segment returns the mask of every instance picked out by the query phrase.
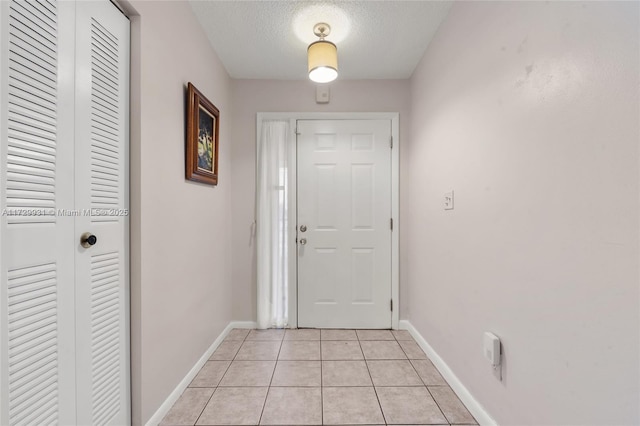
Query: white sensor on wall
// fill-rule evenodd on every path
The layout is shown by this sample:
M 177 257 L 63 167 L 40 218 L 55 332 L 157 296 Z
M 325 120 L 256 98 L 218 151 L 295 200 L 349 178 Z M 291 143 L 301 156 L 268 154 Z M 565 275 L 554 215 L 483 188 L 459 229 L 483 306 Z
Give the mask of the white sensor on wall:
M 329 103 L 329 87 L 326 85 L 317 85 L 316 88 L 316 102 L 319 104 L 324 104 Z
M 485 357 L 492 365 L 495 368 L 500 364 L 501 360 L 501 345 L 500 340 L 495 334 L 488 332 L 484 333 L 483 345 L 484 353 Z

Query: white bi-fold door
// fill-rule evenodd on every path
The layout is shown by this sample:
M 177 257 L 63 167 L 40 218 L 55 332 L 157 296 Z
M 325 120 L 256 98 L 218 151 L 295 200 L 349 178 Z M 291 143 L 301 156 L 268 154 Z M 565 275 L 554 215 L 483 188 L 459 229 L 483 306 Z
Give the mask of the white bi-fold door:
M 391 328 L 392 209 L 391 204 L 391 120 L 297 120 L 297 204 L 298 278 L 298 327 L 353 328 Z
M 14 0 L 0 3 L 0 284 L 0 425 L 79 424 L 118 425 L 130 423 L 128 364 L 128 137 L 129 21 L 108 1 Z

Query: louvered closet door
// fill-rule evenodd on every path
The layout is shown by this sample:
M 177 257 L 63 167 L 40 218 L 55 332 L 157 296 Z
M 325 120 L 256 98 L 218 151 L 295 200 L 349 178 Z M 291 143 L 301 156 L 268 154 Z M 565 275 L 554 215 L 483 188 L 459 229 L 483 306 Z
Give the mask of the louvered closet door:
M 1 44 L 0 89 L 0 252 L 0 389 L 0 425 L 17 425 L 74 424 L 75 416 L 74 222 L 73 218 L 56 216 L 55 209 L 74 209 L 73 178 L 73 68 L 61 69 L 58 64 L 72 64 L 74 52 L 74 21 L 72 4 L 30 0 L 26 1 L 0 1 Z
M 128 70 L 129 22 L 108 0 L 81 2 L 45 0 L 0 0 L 0 395 L 0 425 L 97 424 L 129 424 L 128 335 L 128 179 Z M 90 248 L 81 247 L 80 235 L 88 231 L 99 237 L 96 245 Z
M 128 138 L 129 21 L 107 0 L 96 2 L 78 2 L 76 8 L 76 144 L 75 150 L 76 206 L 81 209 L 91 209 L 93 215 L 76 218 L 75 234 L 78 239 L 83 232 L 89 232 L 97 237 L 97 243 L 91 248 L 76 247 L 77 366 L 78 424 L 108 425 L 121 425 L 129 422 L 128 341 L 128 322 L 127 318 L 128 296 L 128 178 L 127 174 Z

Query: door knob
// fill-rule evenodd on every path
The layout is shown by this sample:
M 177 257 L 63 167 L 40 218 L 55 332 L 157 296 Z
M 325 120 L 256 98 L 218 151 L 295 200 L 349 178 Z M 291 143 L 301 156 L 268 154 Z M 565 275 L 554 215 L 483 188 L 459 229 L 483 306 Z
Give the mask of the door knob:
M 300 239 L 300 244 L 302 245 L 306 245 L 307 241 L 305 238 L 301 238 L 303 239 Z
M 300 231 L 303 232 L 304 232 L 308 229 L 307 228 L 305 225 L 301 225 L 300 227 Z
M 97 243 L 97 237 L 89 232 L 86 232 L 81 235 L 81 243 L 82 247 L 87 248 L 89 248 Z

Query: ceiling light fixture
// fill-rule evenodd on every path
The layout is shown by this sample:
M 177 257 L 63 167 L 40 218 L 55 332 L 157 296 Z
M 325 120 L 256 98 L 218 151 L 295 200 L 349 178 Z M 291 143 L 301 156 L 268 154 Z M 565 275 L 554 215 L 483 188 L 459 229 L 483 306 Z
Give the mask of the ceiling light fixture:
M 337 48 L 335 44 L 324 39 L 329 35 L 331 28 L 327 23 L 318 23 L 313 27 L 314 34 L 321 39 L 309 45 L 308 50 L 308 66 L 309 78 L 316 83 L 327 83 L 336 79 L 338 74 L 337 55 Z

